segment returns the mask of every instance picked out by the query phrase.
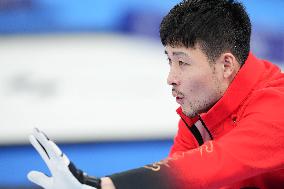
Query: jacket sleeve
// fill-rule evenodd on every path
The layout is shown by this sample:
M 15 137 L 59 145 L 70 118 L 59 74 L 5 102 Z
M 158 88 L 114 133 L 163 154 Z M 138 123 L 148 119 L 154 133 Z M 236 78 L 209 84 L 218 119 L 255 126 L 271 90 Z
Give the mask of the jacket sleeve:
M 278 170 L 284 168 L 284 122 L 283 118 L 284 112 L 283 108 L 284 102 L 283 98 L 284 94 L 276 93 L 272 92 L 264 95 L 260 94 L 255 96 L 254 100 L 249 104 L 244 113 L 242 118 L 238 121 L 237 126 L 224 136 L 217 140 L 209 141 L 197 148 L 183 152 L 179 151 L 173 154 L 167 159 L 149 166 L 136 170 L 135 173 L 142 180 L 147 180 L 147 184 L 145 188 L 160 189 L 164 188 L 171 189 L 181 189 L 186 187 L 191 189 L 204 188 L 216 188 L 229 185 L 263 173 Z M 121 177 L 119 174 L 113 179 L 117 189 L 124 188 L 119 186 L 120 179 L 129 181 L 133 173 L 129 171 Z M 143 184 L 136 181 L 123 189 L 136 188 L 136 186 Z M 157 184 L 157 179 L 162 184 Z M 150 184 L 155 182 L 155 186 Z

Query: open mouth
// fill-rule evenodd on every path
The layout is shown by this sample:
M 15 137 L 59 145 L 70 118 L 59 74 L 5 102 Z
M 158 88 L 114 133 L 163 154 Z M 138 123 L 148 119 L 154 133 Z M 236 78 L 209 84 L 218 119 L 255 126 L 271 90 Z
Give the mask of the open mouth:
M 176 102 L 179 104 L 183 104 L 183 98 L 181 97 L 176 97 Z
M 173 97 L 177 98 L 176 99 L 176 102 L 179 104 L 183 104 L 184 95 L 180 92 L 175 89 L 172 89 L 172 93 Z

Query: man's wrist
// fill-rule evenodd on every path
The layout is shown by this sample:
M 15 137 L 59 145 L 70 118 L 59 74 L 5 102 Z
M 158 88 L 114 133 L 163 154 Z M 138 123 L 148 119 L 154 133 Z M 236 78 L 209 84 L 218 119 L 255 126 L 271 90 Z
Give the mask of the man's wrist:
M 101 189 L 116 189 L 112 181 L 109 177 L 102 177 L 101 180 Z

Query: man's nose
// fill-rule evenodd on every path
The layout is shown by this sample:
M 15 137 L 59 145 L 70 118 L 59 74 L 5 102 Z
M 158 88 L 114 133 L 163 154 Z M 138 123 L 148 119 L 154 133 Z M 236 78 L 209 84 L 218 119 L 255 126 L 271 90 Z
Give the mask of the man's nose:
M 167 81 L 168 85 L 174 85 L 172 86 L 179 85 L 180 83 L 180 78 L 179 80 L 180 76 L 180 72 L 179 74 L 178 71 L 175 69 L 171 68 L 171 69 L 168 75 Z

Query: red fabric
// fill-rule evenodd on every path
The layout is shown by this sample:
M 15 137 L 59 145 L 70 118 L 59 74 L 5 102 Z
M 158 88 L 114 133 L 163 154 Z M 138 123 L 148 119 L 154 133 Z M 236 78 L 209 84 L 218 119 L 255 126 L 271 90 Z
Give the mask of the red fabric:
M 172 173 L 178 183 L 182 183 L 185 188 L 195 189 L 196 188 L 218 188 L 227 189 L 232 188 L 253 187 L 264 189 L 269 188 L 277 189 L 284 188 L 284 75 L 278 67 L 266 61 L 260 60 L 250 54 L 247 60 L 222 98 L 206 113 L 200 115 L 213 137 L 213 141 L 208 141 L 201 146 L 198 146 L 198 142 L 182 120 L 178 123 L 178 132 L 175 138 L 169 157 Z M 197 120 L 186 117 L 179 108 L 177 111 L 189 127 Z

